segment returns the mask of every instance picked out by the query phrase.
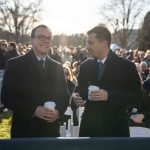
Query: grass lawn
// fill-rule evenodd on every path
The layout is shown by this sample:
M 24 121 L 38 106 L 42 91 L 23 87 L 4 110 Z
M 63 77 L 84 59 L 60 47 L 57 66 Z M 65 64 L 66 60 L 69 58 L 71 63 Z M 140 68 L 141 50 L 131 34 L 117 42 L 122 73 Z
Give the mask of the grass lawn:
M 0 114 L 0 139 L 9 139 L 10 137 L 10 132 L 11 122 L 11 118 L 12 116 L 10 111 L 6 111 L 8 112 L 4 112 Z

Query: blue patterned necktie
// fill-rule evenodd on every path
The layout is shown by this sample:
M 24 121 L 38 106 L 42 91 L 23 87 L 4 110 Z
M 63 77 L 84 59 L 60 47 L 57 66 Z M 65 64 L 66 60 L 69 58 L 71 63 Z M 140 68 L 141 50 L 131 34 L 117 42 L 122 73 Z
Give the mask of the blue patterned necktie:
M 99 66 L 98 78 L 100 81 L 104 68 L 104 64 L 100 61 L 98 62 Z

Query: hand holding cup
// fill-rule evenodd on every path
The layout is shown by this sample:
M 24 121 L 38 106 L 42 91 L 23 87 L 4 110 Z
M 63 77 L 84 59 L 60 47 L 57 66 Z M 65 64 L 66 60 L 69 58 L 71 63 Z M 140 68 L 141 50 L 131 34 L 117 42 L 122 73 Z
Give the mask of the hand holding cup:
M 55 110 L 55 106 L 56 106 L 55 102 L 52 101 L 48 101 L 44 103 L 44 107 L 50 109 L 54 111 Z

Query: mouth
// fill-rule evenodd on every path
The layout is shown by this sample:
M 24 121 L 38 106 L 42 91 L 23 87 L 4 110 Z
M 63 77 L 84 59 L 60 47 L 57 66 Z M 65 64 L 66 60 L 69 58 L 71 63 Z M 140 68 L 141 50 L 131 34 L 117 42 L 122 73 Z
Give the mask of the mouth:
M 41 45 L 41 48 L 44 49 L 49 49 L 49 46 Z

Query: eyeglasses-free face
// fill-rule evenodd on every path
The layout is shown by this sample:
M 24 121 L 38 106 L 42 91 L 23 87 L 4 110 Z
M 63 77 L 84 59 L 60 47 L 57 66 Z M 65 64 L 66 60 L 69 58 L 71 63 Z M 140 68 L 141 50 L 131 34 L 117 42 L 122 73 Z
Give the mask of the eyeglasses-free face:
M 0 49 L 5 50 L 7 50 L 7 44 L 5 43 L 1 43 L 0 45 Z

